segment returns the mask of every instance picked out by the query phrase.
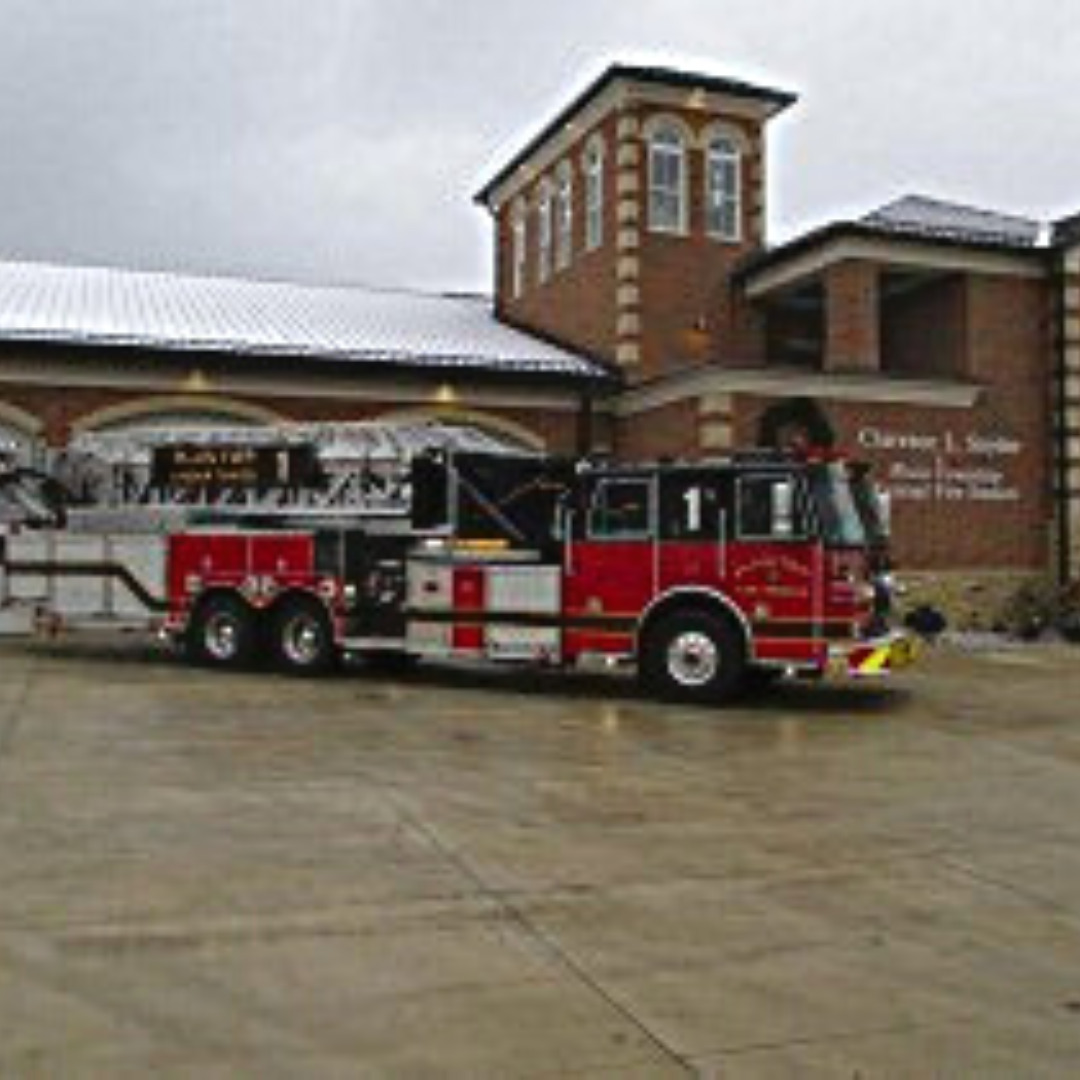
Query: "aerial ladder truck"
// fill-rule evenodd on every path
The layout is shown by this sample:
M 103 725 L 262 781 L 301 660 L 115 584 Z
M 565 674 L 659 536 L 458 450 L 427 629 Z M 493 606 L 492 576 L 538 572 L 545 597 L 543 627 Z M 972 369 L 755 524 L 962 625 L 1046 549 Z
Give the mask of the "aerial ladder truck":
M 246 668 L 266 663 L 289 673 L 312 675 L 330 670 L 346 655 L 400 668 L 427 657 L 555 666 L 634 664 L 647 691 L 669 699 L 721 702 L 778 675 L 876 677 L 910 664 L 916 651 L 909 634 L 890 626 L 882 508 L 864 469 L 832 453 L 753 451 L 713 460 L 636 463 L 572 459 L 525 450 L 467 426 L 371 423 L 84 436 L 40 471 L 12 466 L 0 474 L 0 605 L 31 610 L 38 628 L 51 632 L 88 623 L 150 630 L 169 640 L 190 661 L 205 667 Z

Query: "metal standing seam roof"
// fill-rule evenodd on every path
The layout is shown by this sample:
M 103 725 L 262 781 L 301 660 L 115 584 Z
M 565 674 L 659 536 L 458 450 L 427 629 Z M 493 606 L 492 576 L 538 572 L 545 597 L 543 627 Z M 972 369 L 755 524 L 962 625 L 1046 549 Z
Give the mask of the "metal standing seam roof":
M 949 239 L 975 244 L 986 243 L 1031 248 L 1038 246 L 1041 230 L 1040 223 L 1034 220 L 916 195 L 908 195 L 876 210 L 862 218 L 862 223 L 886 232 L 936 239 Z
M 745 282 L 759 272 L 834 240 L 848 238 L 932 243 L 956 248 L 977 249 L 1015 255 L 1040 254 L 1043 228 L 1037 221 L 915 195 L 896 200 L 858 219 L 831 222 L 774 247 L 746 256 L 735 269 L 736 280 Z
M 299 358 L 381 367 L 445 369 L 597 380 L 611 377 L 608 369 L 597 361 L 561 348 L 498 321 L 486 296 L 434 294 L 353 286 L 316 286 L 220 277 L 18 262 L 0 262 L 0 342 L 27 342 Z

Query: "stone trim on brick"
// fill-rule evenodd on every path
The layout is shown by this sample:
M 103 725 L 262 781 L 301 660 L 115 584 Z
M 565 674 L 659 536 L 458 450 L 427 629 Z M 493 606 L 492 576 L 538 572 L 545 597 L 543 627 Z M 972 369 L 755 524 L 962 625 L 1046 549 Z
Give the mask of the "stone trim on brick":
M 44 430 L 44 423 L 36 416 L 16 406 L 0 400 L 0 426 L 15 436 L 30 439 L 38 437 Z
M 734 447 L 734 427 L 730 421 L 709 420 L 699 423 L 698 436 L 699 447 L 702 451 L 714 453 L 728 451 Z
M 698 438 L 699 448 L 705 453 L 718 453 L 733 449 L 735 436 L 734 423 L 734 399 L 731 394 L 721 393 L 705 393 L 698 400 Z
M 256 403 L 221 394 L 180 394 L 145 395 L 90 411 L 71 421 L 71 431 L 73 435 L 162 414 L 211 412 L 258 424 L 271 425 L 286 422 L 287 418 L 278 411 Z
M 640 281 L 641 267 L 640 258 L 637 254 L 624 255 L 619 256 L 616 266 L 616 275 L 619 282 Z
M 1064 517 L 1068 538 L 1068 549 L 1061 564 L 1067 578 L 1075 579 L 1080 571 L 1080 250 L 1065 255 L 1062 267 L 1063 274 L 1057 304 L 1060 320 L 1061 349 L 1064 369 L 1063 384 L 1059 384 L 1062 397 L 1057 404 L 1055 420 L 1059 432 L 1064 431 L 1063 444 L 1057 444 L 1056 453 L 1064 455 L 1064 461 L 1057 464 L 1064 469 L 1066 491 L 1056 491 L 1061 503 L 1057 512 Z M 1054 487 L 1061 488 L 1060 473 Z

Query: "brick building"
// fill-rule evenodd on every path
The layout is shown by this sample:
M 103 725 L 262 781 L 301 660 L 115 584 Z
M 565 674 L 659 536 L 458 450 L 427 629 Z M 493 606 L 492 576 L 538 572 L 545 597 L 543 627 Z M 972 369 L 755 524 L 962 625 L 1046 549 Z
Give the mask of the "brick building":
M 1080 575 L 1080 217 L 1053 226 L 913 196 L 854 220 L 834 222 L 778 247 L 767 243 L 768 127 L 796 98 L 778 89 L 665 69 L 615 65 L 578 95 L 487 183 L 476 198 L 494 220 L 494 300 L 0 263 L 0 439 L 31 454 L 87 430 L 179 422 L 207 424 L 429 415 L 470 420 L 530 444 L 568 452 L 586 444 L 626 457 L 706 456 L 806 426 L 874 461 L 893 495 L 897 556 L 954 604 L 990 611 L 1026 577 Z
M 615 66 L 572 102 L 490 181 L 477 196 L 495 220 L 497 312 L 507 322 L 615 363 L 625 381 L 609 413 L 611 444 L 621 456 L 706 455 L 756 443 L 785 425 L 810 426 L 872 461 L 893 495 L 895 542 L 899 561 L 954 608 L 994 612 L 1022 581 L 1054 571 L 1075 578 L 1080 561 L 1080 381 L 1080 222 L 1074 218 L 1049 232 L 1037 222 L 912 196 L 853 221 L 834 222 L 778 247 L 767 243 L 768 124 L 795 101 L 780 90 L 650 68 Z
M 582 402 L 612 384 L 612 373 L 600 363 L 506 326 L 494 318 L 487 298 L 354 288 L 333 288 L 129 271 L 0 262 L 0 443 L 23 448 L 25 455 L 64 446 L 78 433 L 172 424 L 193 426 L 360 420 L 378 417 L 441 417 L 476 423 L 527 445 L 573 450 L 581 438 Z

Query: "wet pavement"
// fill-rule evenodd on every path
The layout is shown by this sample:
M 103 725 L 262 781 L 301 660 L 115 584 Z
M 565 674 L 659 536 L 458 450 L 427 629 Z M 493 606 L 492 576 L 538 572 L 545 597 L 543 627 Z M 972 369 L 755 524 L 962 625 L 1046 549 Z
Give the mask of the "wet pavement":
M 403 680 L 356 673 L 318 683 L 192 671 L 139 645 L 84 642 L 51 646 L 0 644 L 0 1076 L 518 1077 L 1075 1076 L 1080 1055 L 1080 652 L 1059 647 L 932 655 L 922 669 L 886 689 L 791 687 L 725 711 L 650 704 L 625 679 L 424 669 Z

